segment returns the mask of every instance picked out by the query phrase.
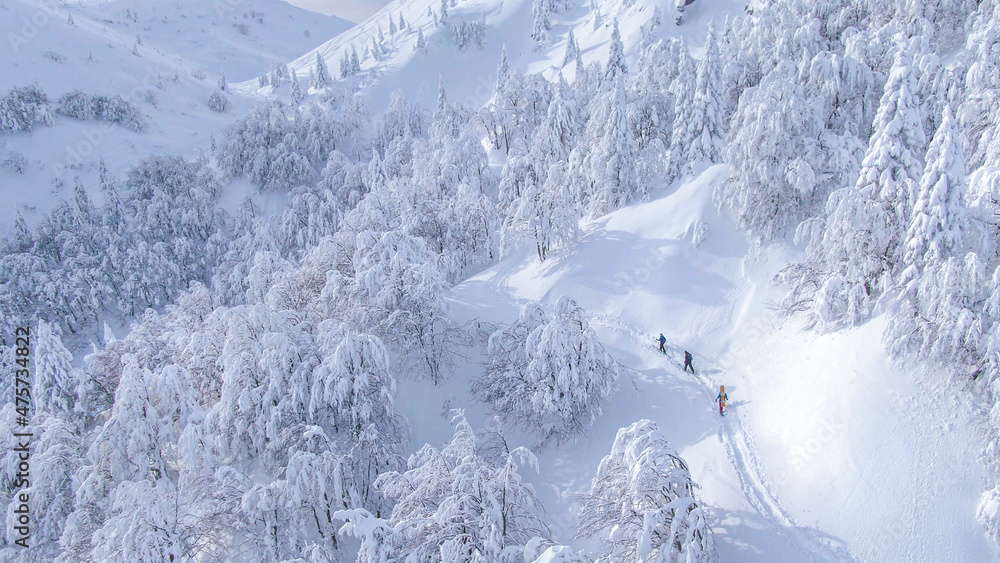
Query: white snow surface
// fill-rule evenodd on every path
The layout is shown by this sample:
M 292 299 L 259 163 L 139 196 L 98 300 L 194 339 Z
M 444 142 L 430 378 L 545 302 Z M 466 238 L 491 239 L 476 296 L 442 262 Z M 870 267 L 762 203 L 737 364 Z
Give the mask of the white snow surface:
M 587 436 L 567 445 L 536 448 L 541 467 L 539 474 L 528 474 L 553 522 L 556 540 L 579 550 L 594 546 L 574 539 L 574 515 L 601 458 L 608 453 L 617 430 L 643 418 L 654 420 L 688 464 L 710 511 L 721 561 L 985 561 L 993 557 L 975 517 L 984 471 L 978 459 L 983 446 L 975 430 L 974 409 L 957 398 L 962 393 L 917 370 L 894 367 L 880 347 L 881 318 L 856 329 L 830 334 L 807 333 L 795 320 L 780 320 L 768 309 L 771 275 L 790 255 L 782 246 L 760 250 L 748 245 L 731 220 L 718 215 L 711 200 L 712 189 L 727 176 L 727 166 L 719 165 L 647 202 L 622 209 L 588 225 L 578 246 L 541 264 L 533 253 L 518 254 L 456 286 L 449 296 L 456 321 L 512 322 L 526 298 L 553 305 L 560 295 L 569 295 L 593 314 L 592 323 L 608 350 L 633 371 Z M 441 444 L 450 437 L 447 409 L 462 406 L 471 420 L 485 424 L 488 414 L 467 395 L 467 378 L 481 368 L 472 362 L 441 389 L 407 380 L 401 383 L 399 405 L 414 426 L 413 444 Z M 699 248 L 691 244 L 690 229 L 698 219 L 708 224 L 708 236 Z M 714 400 L 722 383 L 730 399 L 727 416 L 720 418 Z M 681 372 L 684 349 L 693 352 L 696 376 Z M 668 356 L 660 355 L 654 342 L 661 331 L 668 337 Z M 557 561 L 557 550 L 545 556 Z
M 120 177 L 140 158 L 159 153 L 194 158 L 210 149 L 210 135 L 218 136 L 233 119 L 249 110 L 256 101 L 232 94 L 233 107 L 225 115 L 209 111 L 207 101 L 223 72 L 230 82 L 254 78 L 350 27 L 345 20 L 308 12 L 277 0 L 173 0 L 165 3 L 154 0 L 77 0 L 66 2 L 50 0 L 5 0 L 0 3 L 0 40 L 4 48 L 0 61 L 0 96 L 12 88 L 38 83 L 54 105 L 59 96 L 77 89 L 92 95 L 120 96 L 147 115 L 148 131 L 140 134 L 102 121 L 82 121 L 57 115 L 53 127 L 37 126 L 33 132 L 5 134 L 0 142 L 0 159 L 10 150 L 24 155 L 30 164 L 23 175 L 0 169 L 0 196 L 8 203 L 0 208 L 0 230 L 10 225 L 18 208 L 30 223 L 71 195 L 74 178 L 78 176 L 98 202 L 97 176 L 98 162 L 103 158 L 112 173 Z M 155 105 L 146 99 L 147 90 L 156 96 Z

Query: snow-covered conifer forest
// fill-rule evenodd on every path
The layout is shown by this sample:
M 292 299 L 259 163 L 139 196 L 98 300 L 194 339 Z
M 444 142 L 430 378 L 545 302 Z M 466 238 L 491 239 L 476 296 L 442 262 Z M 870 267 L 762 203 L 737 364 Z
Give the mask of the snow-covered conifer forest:
M 0 479 L 0 561 L 497 562 L 991 561 L 1000 557 L 1000 1 L 984 0 L 392 0 L 362 23 L 309 12 L 278 0 L 0 0 Z M 723 384 L 728 401 L 722 417 L 717 402 Z

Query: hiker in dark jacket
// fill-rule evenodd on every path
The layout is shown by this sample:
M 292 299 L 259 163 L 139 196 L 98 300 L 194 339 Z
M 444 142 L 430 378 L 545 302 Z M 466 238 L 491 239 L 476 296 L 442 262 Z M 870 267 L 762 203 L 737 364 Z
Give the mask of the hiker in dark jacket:
M 689 367 L 693 375 L 695 371 L 692 363 L 693 357 L 691 353 L 685 350 L 684 355 L 684 368 L 685 372 Z

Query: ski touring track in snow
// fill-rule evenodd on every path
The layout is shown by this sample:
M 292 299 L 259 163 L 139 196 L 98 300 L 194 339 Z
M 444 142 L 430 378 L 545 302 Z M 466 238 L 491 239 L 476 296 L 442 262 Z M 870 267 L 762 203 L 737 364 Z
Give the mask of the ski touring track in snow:
M 844 546 L 821 537 L 821 533 L 812 528 L 799 526 L 782 506 L 756 453 L 757 449 L 753 435 L 735 409 L 727 410 L 726 416 L 720 417 L 719 436 L 725 448 L 728 458 L 738 477 L 743 494 L 754 509 L 769 522 L 777 533 L 787 539 L 813 562 L 859 562 Z M 618 317 L 607 315 L 595 315 L 590 319 L 593 325 L 619 332 L 645 354 L 663 357 L 660 353 L 645 343 L 650 340 L 650 335 Z M 702 365 L 695 374 L 683 373 L 700 384 L 707 398 L 713 401 L 719 383 L 705 375 L 703 360 Z M 669 358 L 679 357 L 681 350 L 668 342 L 667 346 L 673 354 L 663 359 L 677 369 L 681 369 L 681 363 Z M 718 368 L 713 373 L 722 373 Z

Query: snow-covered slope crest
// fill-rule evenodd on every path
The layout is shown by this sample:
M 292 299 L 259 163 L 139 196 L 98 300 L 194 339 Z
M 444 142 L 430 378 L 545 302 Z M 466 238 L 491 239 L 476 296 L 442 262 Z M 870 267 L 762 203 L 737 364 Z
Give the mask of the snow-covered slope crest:
M 543 41 L 532 38 L 534 0 L 461 0 L 449 4 L 445 25 L 441 20 L 441 0 L 395 0 L 363 22 L 289 63 L 289 67 L 302 81 L 309 77 L 319 56 L 335 79 L 341 77 L 341 61 L 357 53 L 360 72 L 355 80 L 362 86 L 374 115 L 382 113 L 393 91 L 401 90 L 406 99 L 430 108 L 435 104 L 439 77 L 448 85 L 449 99 L 472 108 L 479 108 L 491 98 L 496 78 L 495 70 L 504 49 L 512 67 L 527 73 L 542 73 L 552 81 L 563 70 L 569 80 L 575 76 L 572 66 L 562 67 L 571 31 L 580 47 L 585 64 L 595 61 L 606 63 L 613 22 L 618 21 L 629 59 L 637 58 L 642 31 L 656 15 L 662 23 L 656 32 L 663 37 L 683 37 L 697 54 L 704 43 L 709 23 L 741 13 L 744 5 L 736 0 L 701 0 L 687 7 L 682 25 L 674 25 L 675 3 L 671 0 L 618 0 L 596 3 L 585 0 L 570 0 L 566 9 L 550 15 L 551 28 Z M 240 91 L 251 94 L 289 96 L 288 87 L 276 90 L 253 79 L 237 85 Z M 462 25 L 474 38 L 456 39 L 457 31 Z M 484 25 L 482 36 L 473 29 L 479 25 Z
M 530 8 L 530 0 L 466 0 L 451 8 L 444 21 L 456 27 L 460 22 L 486 22 L 488 41 L 497 44 L 488 57 L 483 57 L 480 47 L 469 45 L 465 59 L 442 55 L 455 50 L 449 28 L 442 20 L 439 13 L 441 3 L 433 0 L 395 0 L 364 21 L 290 62 L 289 69 L 301 80 L 305 80 L 315 68 L 317 57 L 321 57 L 334 78 L 345 78 L 342 61 L 355 54 L 358 58 L 361 86 L 370 86 L 380 81 L 398 86 L 399 80 L 415 82 L 421 87 L 416 91 L 408 88 L 407 99 L 436 91 L 438 75 L 454 75 L 455 80 L 447 81 L 458 86 L 472 77 L 468 74 L 475 69 L 492 68 L 498 59 L 500 39 L 494 26 L 523 11 L 525 3 Z M 270 86 L 262 86 L 254 80 L 236 85 L 241 91 L 263 95 L 282 95 Z M 399 72 L 418 57 L 430 60 L 434 70 Z M 376 100 L 388 93 L 384 86 L 370 96 Z M 483 102 L 492 91 L 484 91 L 480 96 Z M 376 115 L 382 105 L 375 101 Z

